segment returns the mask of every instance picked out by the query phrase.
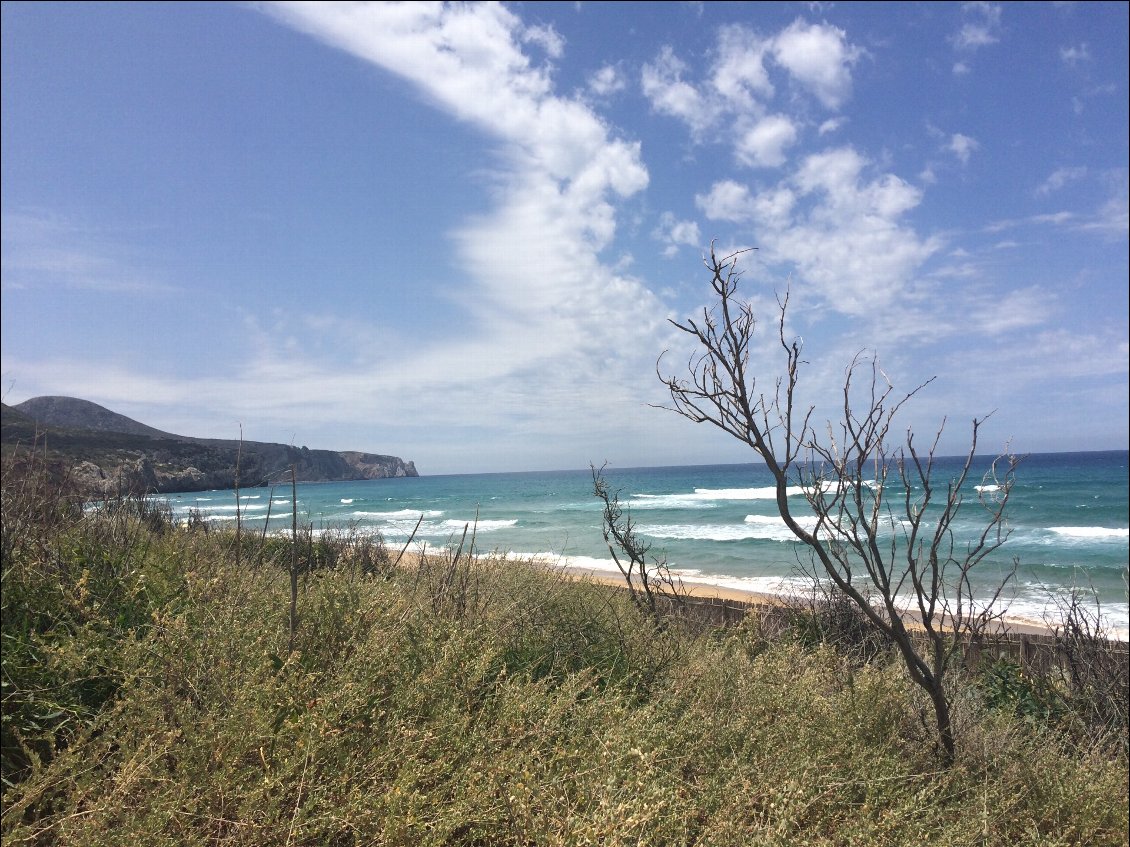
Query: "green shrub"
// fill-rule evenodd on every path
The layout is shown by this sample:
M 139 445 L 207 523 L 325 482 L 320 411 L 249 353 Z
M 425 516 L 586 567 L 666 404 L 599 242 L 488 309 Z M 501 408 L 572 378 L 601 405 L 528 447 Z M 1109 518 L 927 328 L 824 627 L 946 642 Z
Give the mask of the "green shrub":
M 866 665 L 823 640 L 769 637 L 752 625 L 706 636 L 655 624 L 617 590 L 567 579 L 559 572 L 498 557 L 446 557 L 393 570 L 377 544 L 366 548 L 347 538 L 302 539 L 298 627 L 289 652 L 290 541 L 245 533 L 237 562 L 231 534 L 172 529 L 129 511 L 78 514 L 34 526 L 4 550 L 4 844 L 371 845 L 685 844 L 689 845 L 1124 844 L 1128 820 L 1125 759 L 1067 743 L 1042 717 L 1024 718 L 1033 689 L 1004 667 L 986 686 L 956 692 L 964 742 L 953 767 L 939 768 L 921 694 L 898 664 L 877 655 Z

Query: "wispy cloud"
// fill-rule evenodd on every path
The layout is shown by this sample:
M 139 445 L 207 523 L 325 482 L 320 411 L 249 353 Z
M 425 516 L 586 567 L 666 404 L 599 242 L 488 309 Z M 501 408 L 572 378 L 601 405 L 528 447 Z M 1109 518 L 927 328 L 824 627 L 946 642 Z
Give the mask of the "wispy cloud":
M 600 252 L 612 242 L 617 226 L 617 203 L 646 187 L 649 178 L 637 143 L 618 138 L 586 102 L 556 92 L 550 68 L 537 65 L 521 48 L 531 42 L 554 57 L 565 45 L 550 31 L 530 28 L 500 5 L 341 4 L 281 3 L 265 7 L 280 21 L 411 81 L 418 91 L 455 119 L 474 124 L 496 141 L 501 163 L 492 210 L 466 221 L 451 234 L 461 268 L 470 278 L 468 330 L 458 337 L 379 362 L 362 377 L 325 372 L 310 362 L 308 378 L 297 377 L 322 406 L 350 418 L 350 405 L 371 416 L 398 397 L 387 423 L 412 419 L 422 424 L 457 407 L 468 425 L 508 429 L 514 442 L 544 436 L 546 426 L 558 437 L 582 438 L 578 419 L 598 420 L 601 412 L 627 418 L 650 397 L 616 387 L 639 385 L 665 330 L 662 304 L 640 281 L 601 261 Z M 259 363 L 265 375 L 293 367 L 281 349 L 264 350 Z M 620 76 L 608 68 L 598 74 L 597 86 L 611 92 Z M 672 243 L 689 243 L 691 233 L 685 225 L 668 230 Z
M 1045 179 L 1035 190 L 1036 196 L 1047 196 L 1061 189 L 1068 184 L 1085 178 L 1087 174 L 1087 168 L 1083 166 L 1058 168 Z
M 614 65 L 605 65 L 589 77 L 588 84 L 589 90 L 594 94 L 601 97 L 606 97 L 626 89 L 627 81 L 623 72 Z
M 972 51 L 1000 42 L 1002 6 L 988 2 L 966 2 L 961 5 L 963 23 L 952 39 L 955 48 L 962 51 Z
M 161 279 L 160 273 L 147 269 L 145 260 L 126 246 L 128 239 L 121 233 L 93 227 L 57 215 L 26 211 L 4 213 L 2 223 L 2 284 L 5 289 L 56 287 L 105 293 L 160 294 L 176 292 L 177 288 Z
M 1001 27 L 1002 8 L 999 4 L 988 2 L 966 2 L 961 5 L 961 26 L 950 40 L 954 47 L 961 57 L 955 61 L 952 69 L 955 76 L 966 76 L 972 72 L 971 57 L 976 51 L 1000 42 L 1002 26 Z
M 1073 66 L 1091 59 L 1089 48 L 1086 42 L 1079 43 L 1081 44 L 1061 47 L 1059 53 L 1061 60 L 1069 66 Z
M 946 149 L 958 158 L 962 165 L 967 165 L 972 154 L 980 148 L 980 143 L 974 139 L 961 133 L 955 133 L 951 137 Z
M 699 248 L 703 245 L 698 223 L 693 221 L 677 219 L 672 212 L 664 212 L 660 217 L 659 224 L 653 233 L 653 238 L 665 244 L 663 255 L 668 258 L 672 258 L 677 255 L 681 246 L 688 246 Z
M 985 232 L 994 233 L 1026 227 L 1054 227 L 1090 233 L 1107 238 L 1123 239 L 1130 235 L 1130 202 L 1127 189 L 1127 172 L 1122 169 L 1116 169 L 1105 176 L 1106 186 L 1110 192 L 1107 199 L 1096 208 L 1079 211 L 1062 209 L 1057 211 L 995 221 L 984 227 Z M 1086 174 L 1076 169 L 1060 169 L 1053 173 L 1037 190 L 1038 195 L 1047 196 L 1073 180 L 1083 178 Z

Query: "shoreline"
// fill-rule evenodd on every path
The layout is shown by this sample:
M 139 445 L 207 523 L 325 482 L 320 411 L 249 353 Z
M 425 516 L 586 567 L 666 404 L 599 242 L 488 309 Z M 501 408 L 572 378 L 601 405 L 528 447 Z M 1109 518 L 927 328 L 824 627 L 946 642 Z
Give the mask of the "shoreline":
M 571 556 L 552 553 L 537 553 L 533 554 L 495 551 L 472 554 L 481 560 L 493 557 L 510 564 L 539 567 L 563 574 L 569 579 L 586 581 L 621 590 L 627 589 L 624 578 L 610 559 L 604 560 L 583 556 Z M 673 575 L 689 596 L 732 601 L 757 606 L 784 606 L 795 600 L 804 601 L 810 597 L 810 591 L 789 590 L 790 578 L 776 579 L 781 590 L 765 590 L 723 584 L 700 572 L 693 576 L 682 575 L 675 570 Z M 988 635 L 1055 637 L 1055 625 L 1047 620 L 1011 613 L 1006 603 L 1003 615 L 990 623 L 986 631 Z M 1108 618 L 1103 625 L 1105 641 L 1126 644 L 1130 639 L 1127 628 L 1111 623 Z M 904 620 L 910 619 L 912 628 L 921 625 L 913 622 L 920 616 L 915 610 L 907 608 L 903 613 Z M 408 549 L 410 554 L 419 555 L 421 550 L 414 542 Z
M 710 598 L 733 601 L 758 606 L 783 606 L 788 604 L 790 598 L 797 595 L 778 594 L 731 587 L 698 580 L 691 582 L 684 580 L 680 582 L 689 597 Z M 562 561 L 553 566 L 574 579 L 626 590 L 625 580 L 621 575 L 582 565 Z M 1046 624 L 1006 615 L 992 625 L 990 631 L 994 634 L 1014 634 L 1019 635 L 1054 636 L 1054 628 Z M 903 616 L 913 621 L 918 617 L 917 613 L 907 610 Z M 1126 641 L 1120 633 L 1117 640 Z

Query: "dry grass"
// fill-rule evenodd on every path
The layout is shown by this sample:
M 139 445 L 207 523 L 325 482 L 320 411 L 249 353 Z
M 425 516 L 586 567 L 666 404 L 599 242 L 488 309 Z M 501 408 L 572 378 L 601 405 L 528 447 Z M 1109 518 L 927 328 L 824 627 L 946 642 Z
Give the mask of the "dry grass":
M 762 636 L 751 626 L 703 635 L 655 625 L 620 592 L 566 579 L 556 571 L 446 553 L 420 567 L 389 567 L 393 557 L 354 535 L 309 539 L 304 546 L 294 650 L 288 654 L 289 542 L 244 536 L 238 569 L 230 535 L 184 531 L 129 507 L 96 513 L 54 508 L 47 488 L 9 486 L 18 476 L 5 473 L 3 570 L 4 844 L 363 845 L 693 844 L 697 845 L 1124 844 L 1127 837 L 1126 760 L 1108 746 L 1082 749 L 1057 730 L 990 707 L 975 686 L 957 692 L 962 743 L 954 767 L 941 768 L 922 718 L 925 703 L 898 666 L 879 657 L 865 664 L 826 645 Z

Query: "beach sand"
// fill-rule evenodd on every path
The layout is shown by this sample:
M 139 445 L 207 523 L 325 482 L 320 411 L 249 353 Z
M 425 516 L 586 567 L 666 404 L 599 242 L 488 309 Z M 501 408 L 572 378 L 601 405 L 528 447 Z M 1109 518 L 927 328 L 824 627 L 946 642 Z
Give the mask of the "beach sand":
M 756 606 L 782 606 L 790 604 L 791 598 L 787 596 L 746 590 L 697 581 L 682 583 L 682 587 L 690 597 L 729 600 Z M 626 590 L 625 579 L 617 574 L 566 562 L 557 566 L 570 577 Z M 1033 621 L 1010 618 L 1006 616 L 990 627 L 991 632 L 1003 634 L 1049 636 L 1054 635 L 1053 629 L 1048 625 Z M 915 612 L 907 612 L 905 616 L 912 628 L 922 629 Z

